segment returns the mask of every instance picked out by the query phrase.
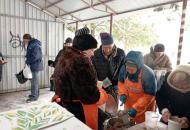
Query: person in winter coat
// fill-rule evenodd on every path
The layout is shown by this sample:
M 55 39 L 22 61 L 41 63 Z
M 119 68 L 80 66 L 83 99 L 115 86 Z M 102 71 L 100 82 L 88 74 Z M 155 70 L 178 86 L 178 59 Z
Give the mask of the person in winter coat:
M 59 59 L 59 58 L 63 52 L 66 47 L 72 46 L 72 38 L 68 37 L 65 41 L 63 45 L 63 48 L 60 50 L 55 58 L 55 61 L 49 60 L 48 61 L 48 65 L 51 67 L 55 67 Z M 50 91 L 54 91 L 54 85 L 53 76 L 51 76 L 50 79 Z
M 58 103 L 76 116 L 80 120 L 90 127 L 90 128 L 94 130 L 98 130 L 98 107 L 106 102 L 108 96 L 105 91 L 97 86 L 97 79 L 96 72 L 93 65 L 91 61 L 91 57 L 94 54 L 94 50 L 97 46 L 97 41 L 93 36 L 89 34 L 89 29 L 86 27 L 76 31 L 75 36 L 73 42 L 73 46 L 66 48 L 59 58 L 58 62 L 55 67 L 54 75 L 55 87 L 55 94 L 51 100 Z
M 150 51 L 151 49 L 150 53 L 145 55 L 144 58 L 144 63 L 148 66 L 154 70 L 157 80 L 157 90 L 159 90 L 164 80 L 164 77 L 167 71 L 171 71 L 172 69 L 172 67 L 171 62 L 169 58 L 164 52 L 165 48 L 163 44 L 157 43 L 159 44 L 157 44 L 153 46 L 151 46 Z
M 145 55 L 144 58 L 144 64 L 145 64 L 151 68 L 151 69 L 156 70 L 165 69 L 167 71 L 171 71 L 172 69 L 172 67 L 171 62 L 169 58 L 164 52 L 165 48 L 163 44 L 159 43 L 153 46 L 151 46 L 150 53 Z
M 122 104 L 120 105 L 124 104 L 124 108 L 128 113 L 128 114 L 136 123 L 140 123 L 145 121 L 145 112 L 148 111 L 153 111 L 154 109 L 155 102 L 156 86 L 156 81 L 154 73 L 151 68 L 150 68 L 143 63 L 143 57 L 141 52 L 135 51 L 130 51 L 125 58 L 125 64 L 120 71 L 118 84 L 120 100 Z
M 59 58 L 63 52 L 64 50 L 64 48 L 72 46 L 72 42 L 73 42 L 72 38 L 68 37 L 65 41 L 63 45 L 63 49 L 60 50 L 57 55 L 54 62 L 54 68 L 57 63 Z
M 178 116 L 178 122 L 180 123 L 182 130 L 189 130 L 190 128 L 190 65 L 188 64 L 184 65 L 180 65 L 176 67 L 177 68 L 172 71 L 167 73 L 165 79 L 165 80 L 161 88 L 157 93 L 156 96 L 156 100 L 159 111 L 162 115 L 161 119 L 162 119 L 163 122 L 167 123 L 171 116 Z
M 60 50 L 55 58 L 55 61 L 50 60 L 48 61 L 48 65 L 52 67 L 55 67 L 57 63 L 59 58 L 63 52 L 66 47 L 68 47 L 72 46 L 72 42 L 73 42 L 72 38 L 68 37 L 63 44 L 63 48 Z
M 105 33 L 100 33 L 101 43 L 102 43 L 99 49 L 96 50 L 92 59 L 94 65 L 96 70 L 98 79 L 99 81 L 103 81 L 103 87 L 107 92 L 108 93 L 112 95 L 115 99 L 117 102 L 117 89 L 118 75 L 122 65 L 123 65 L 124 61 L 125 53 L 122 49 L 116 47 L 116 46 L 114 43 L 113 36 L 112 38 L 111 34 L 104 32 Z M 108 84 L 107 86 L 105 83 L 106 81 Z
M 0 82 L 1 82 L 3 70 L 2 71 L 3 65 L 4 64 L 8 63 L 6 62 L 8 61 L 5 61 L 1 52 L 0 53 Z
M 30 34 L 24 34 L 23 37 L 23 41 L 24 45 L 27 45 L 26 59 L 26 63 L 30 68 L 32 73 L 31 88 L 31 94 L 27 100 L 27 102 L 36 101 L 39 97 L 39 71 L 42 71 L 43 69 L 42 51 L 41 46 L 41 42 L 39 40 L 32 38 Z

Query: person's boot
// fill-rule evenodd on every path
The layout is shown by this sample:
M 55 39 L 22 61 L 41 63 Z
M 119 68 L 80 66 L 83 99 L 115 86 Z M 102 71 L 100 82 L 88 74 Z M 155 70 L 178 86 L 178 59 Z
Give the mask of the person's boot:
M 28 103 L 39 100 L 35 98 L 29 98 L 25 101 Z

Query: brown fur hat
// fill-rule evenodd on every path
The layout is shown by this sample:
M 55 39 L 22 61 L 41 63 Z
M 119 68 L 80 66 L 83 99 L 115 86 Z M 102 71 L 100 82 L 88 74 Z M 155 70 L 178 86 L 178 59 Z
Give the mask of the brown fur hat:
M 69 47 L 65 49 L 65 50 L 62 54 L 55 68 L 54 74 L 55 84 L 55 92 L 61 99 L 70 101 L 73 100 L 80 100 L 82 103 L 87 104 L 92 104 L 96 103 L 99 99 L 100 95 L 99 91 L 97 87 L 97 81 L 96 72 L 93 65 L 92 64 L 90 59 L 84 56 L 84 53 L 72 47 Z

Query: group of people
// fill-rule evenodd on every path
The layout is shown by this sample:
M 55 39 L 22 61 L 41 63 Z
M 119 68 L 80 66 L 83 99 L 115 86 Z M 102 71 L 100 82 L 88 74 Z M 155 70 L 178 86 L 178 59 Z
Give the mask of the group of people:
M 123 49 L 117 47 L 111 34 L 105 32 L 100 33 L 101 45 L 97 50 L 98 41 L 90 34 L 89 28 L 85 27 L 76 31 L 74 39 L 68 38 L 65 43 L 63 48 L 59 53 L 55 61 L 49 61 L 48 64 L 56 69 L 51 77 L 51 81 L 54 87 L 55 94 L 52 98 L 52 101 L 57 103 L 65 108 L 76 116 L 80 120 L 94 130 L 99 130 L 103 129 L 102 113 L 98 112 L 100 111 L 99 106 L 108 102 L 110 94 L 114 97 L 116 104 L 121 103 L 124 107 L 124 111 L 127 111 L 129 117 L 137 123 L 142 123 L 145 119 L 145 111 L 155 111 L 156 103 L 162 116 L 161 120 L 166 123 L 171 116 L 178 116 L 182 128 L 190 129 L 190 104 L 187 102 L 190 101 L 190 65 L 181 65 L 172 71 L 171 63 L 168 57 L 164 52 L 164 44 L 157 44 L 151 47 L 151 52 L 143 57 L 142 53 L 138 51 L 129 51 L 126 55 Z M 37 100 L 39 96 L 39 71 L 43 70 L 43 66 L 41 46 L 41 42 L 33 38 L 28 34 L 23 35 L 23 43 L 27 44 L 26 64 L 29 65 L 32 72 L 31 89 L 31 95 L 29 95 L 28 102 Z M 158 82 L 154 70 L 165 69 L 166 73 L 158 91 L 157 87 Z M 102 81 L 102 86 L 98 85 L 98 81 Z
M 142 53 L 138 51 L 129 51 L 125 56 L 125 52 L 114 44 L 113 37 L 108 33 L 100 33 L 101 45 L 97 50 L 97 41 L 93 36 L 89 34 L 89 30 L 87 28 L 83 28 L 76 31 L 72 47 L 68 47 L 62 54 L 59 59 L 54 72 L 55 94 L 52 100 L 64 107 L 75 115 L 79 119 L 95 130 L 102 129 L 102 119 L 100 119 L 102 113 L 99 113 L 98 107 L 102 104 L 106 103 L 109 99 L 109 94 L 113 96 L 117 103 L 119 103 L 117 99 L 124 105 L 124 109 L 128 114 L 136 123 L 142 123 L 145 119 L 145 111 L 155 111 L 156 103 L 162 116 L 161 120 L 166 123 L 171 116 L 177 115 L 179 118 L 179 122 L 182 128 L 189 129 L 190 112 L 188 103 L 184 103 L 183 100 L 190 98 L 190 91 L 189 80 L 190 74 L 184 71 L 190 69 L 190 65 L 178 66 L 181 68 L 187 67 L 184 70 L 183 79 L 178 73 L 176 79 L 170 81 L 171 76 L 167 75 L 176 74 L 177 68 L 172 71 L 171 63 L 168 57 L 164 52 L 164 44 L 157 44 L 151 47 L 151 52 L 143 57 Z M 157 86 L 158 82 L 154 70 L 160 70 L 165 69 L 167 73 L 165 74 L 163 82 L 158 91 Z M 98 85 L 97 81 L 102 81 L 103 83 L 102 88 Z M 105 82 L 109 82 L 109 86 L 104 86 Z M 182 70 L 178 71 L 181 73 Z

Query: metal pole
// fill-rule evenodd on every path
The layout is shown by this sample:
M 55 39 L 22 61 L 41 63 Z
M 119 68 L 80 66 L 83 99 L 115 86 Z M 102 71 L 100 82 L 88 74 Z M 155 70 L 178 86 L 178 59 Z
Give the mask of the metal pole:
M 110 34 L 112 34 L 112 30 L 113 22 L 113 14 L 111 14 L 110 17 Z
M 78 30 L 78 20 L 76 23 L 76 30 Z
M 183 6 L 182 10 L 181 23 L 180 31 L 179 42 L 178 48 L 177 61 L 177 65 L 181 64 L 180 63 L 181 55 L 182 48 L 183 38 L 184 30 L 185 20 L 186 14 L 187 0 L 183 0 Z

